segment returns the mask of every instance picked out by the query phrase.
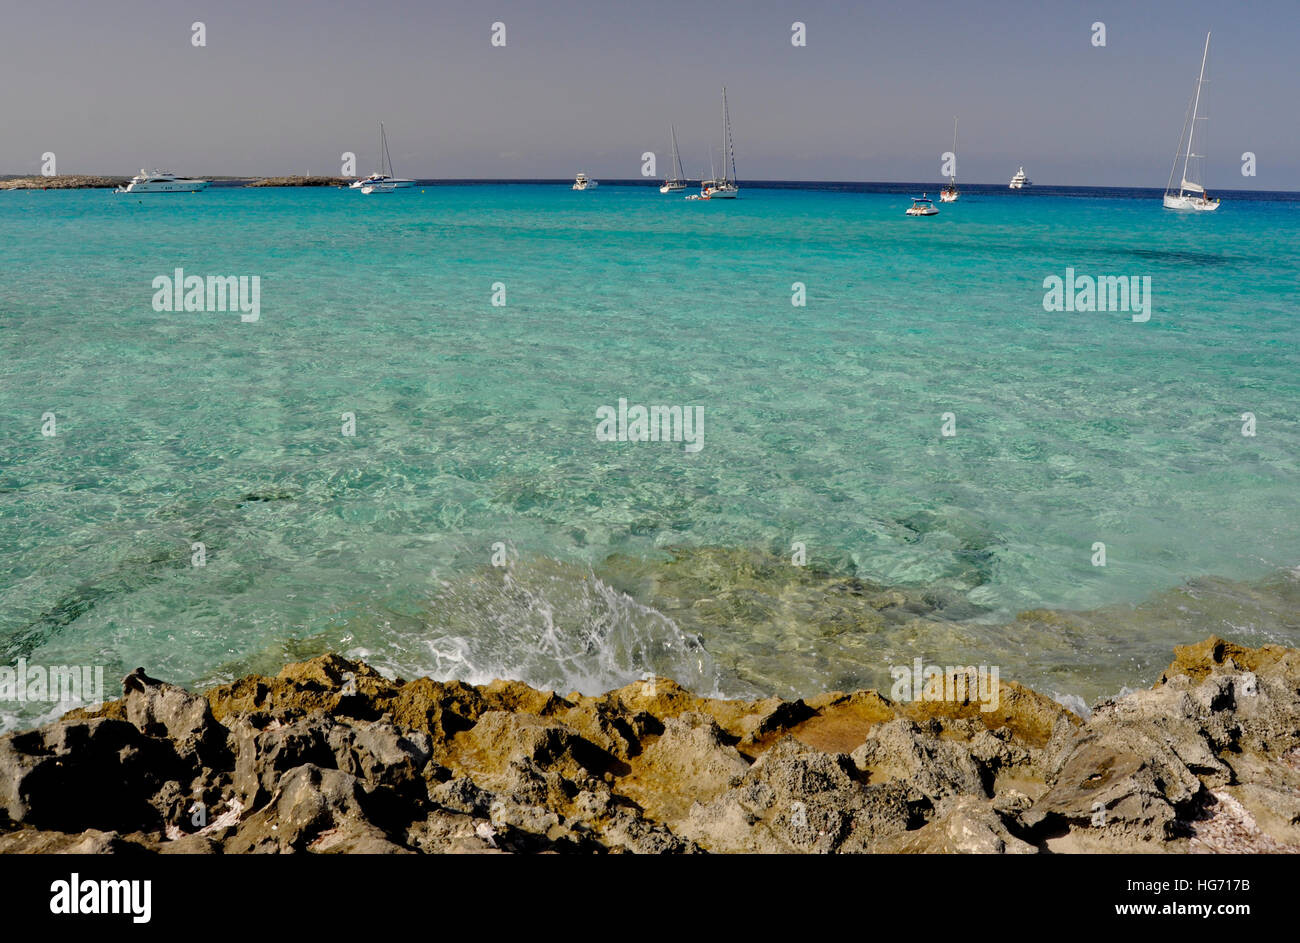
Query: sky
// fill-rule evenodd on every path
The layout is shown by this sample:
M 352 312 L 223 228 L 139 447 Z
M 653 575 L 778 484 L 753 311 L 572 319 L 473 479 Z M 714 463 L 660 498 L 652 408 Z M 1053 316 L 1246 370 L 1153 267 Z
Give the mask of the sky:
M 1091 0 L 931 0 L 831 2 L 827 0 L 525 0 L 40 0 L 0 0 L 0 174 L 38 173 L 44 152 L 54 152 L 59 173 L 129 174 L 157 166 L 192 175 L 339 174 L 344 152 L 354 152 L 360 173 L 377 167 L 377 121 L 384 120 L 397 175 L 436 178 L 564 178 L 582 170 L 598 180 L 640 176 L 643 152 L 656 151 L 660 177 L 667 165 L 669 123 L 675 123 L 687 174 L 698 178 L 720 146 L 720 88 L 727 85 L 739 179 L 914 181 L 939 180 L 941 155 L 952 148 L 953 116 L 959 116 L 958 177 L 970 183 L 1005 183 L 1021 164 L 1038 184 L 1164 187 L 1195 84 L 1206 31 L 1214 30 L 1207 74 L 1207 185 L 1213 189 L 1300 189 L 1300 70 L 1296 64 L 1300 0 Z M 1255 153 L 1257 176 L 1243 177 L 1241 154 Z M 494 22 L 505 23 L 505 47 L 490 44 Z M 806 25 L 806 46 L 791 44 L 794 22 Z M 205 25 L 206 47 L 192 45 L 194 22 Z M 1104 23 L 1106 46 L 1092 45 L 1097 22 Z

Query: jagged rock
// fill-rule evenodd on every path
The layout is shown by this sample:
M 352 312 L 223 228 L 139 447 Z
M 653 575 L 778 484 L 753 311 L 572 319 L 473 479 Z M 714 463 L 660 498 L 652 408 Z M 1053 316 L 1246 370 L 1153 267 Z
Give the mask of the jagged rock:
M 681 831 L 707 849 L 718 851 L 866 851 L 882 835 L 905 830 L 912 817 L 907 789 L 896 784 L 869 786 L 859 781 L 857 768 L 846 754 L 828 754 L 811 748 L 788 736 L 761 755 L 736 786 L 713 801 L 695 805 Z
M 91 829 L 129 831 L 155 821 L 157 814 L 148 801 L 168 780 L 185 776 L 186 768 L 167 741 L 148 737 L 128 722 L 99 717 L 83 720 L 62 720 L 38 729 L 0 738 L 0 809 L 10 821 L 50 829 L 72 831 Z
M 357 777 L 334 769 L 325 769 L 309 763 L 295 767 L 280 778 L 275 794 L 263 809 L 241 823 L 235 834 L 226 844 L 227 853 L 303 851 L 351 851 L 363 853 L 391 853 L 405 850 L 368 821 L 365 791 Z
M 834 692 L 801 701 L 700 698 L 665 677 L 634 683 L 598 697 L 550 692 L 506 680 L 479 687 L 456 682 L 389 679 L 367 666 L 329 654 L 284 667 L 275 677 L 253 675 L 196 696 L 137 670 L 126 678 L 123 698 L 40 727 L 0 737 L 0 852 L 186 853 L 829 852 L 1014 853 L 1032 851 L 1300 851 L 1300 652 L 1273 646 L 1251 649 L 1214 639 L 1176 650 L 1174 662 L 1156 686 L 1097 704 L 1089 721 L 1012 681 L 1000 681 L 995 711 L 977 700 L 895 703 L 873 691 Z M 871 601 L 876 590 L 844 584 L 844 592 Z
M 963 796 L 940 808 L 931 821 L 921 828 L 886 840 L 879 850 L 897 853 L 988 854 L 1015 854 L 1036 853 L 1038 849 L 1011 834 L 998 810 L 990 803 L 970 796 Z
M 938 738 L 936 730 L 925 736 L 918 725 L 902 719 L 880 725 L 871 731 L 863 745 L 851 754 L 853 762 L 863 773 L 869 774 L 871 782 L 881 782 L 893 779 L 903 780 L 916 788 L 933 801 L 959 794 L 987 795 L 980 769 L 970 751 L 952 741 Z

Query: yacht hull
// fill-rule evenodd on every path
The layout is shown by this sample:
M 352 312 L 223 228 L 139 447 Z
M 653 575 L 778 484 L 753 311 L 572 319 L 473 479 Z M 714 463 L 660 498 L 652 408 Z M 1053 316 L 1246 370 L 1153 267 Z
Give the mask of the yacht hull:
M 380 188 L 387 190 L 410 188 L 414 186 L 414 180 L 400 179 L 391 179 L 379 180 L 367 179 L 352 182 L 348 188 L 364 190 L 369 187 Z
M 131 184 L 126 187 L 115 190 L 116 193 L 142 194 L 176 192 L 199 192 L 209 187 L 209 181 L 178 181 L 163 183 Z
M 1207 201 L 1202 198 L 1166 194 L 1163 199 L 1164 208 L 1179 210 L 1207 212 L 1217 210 L 1220 204 L 1218 200 L 1212 201 Z

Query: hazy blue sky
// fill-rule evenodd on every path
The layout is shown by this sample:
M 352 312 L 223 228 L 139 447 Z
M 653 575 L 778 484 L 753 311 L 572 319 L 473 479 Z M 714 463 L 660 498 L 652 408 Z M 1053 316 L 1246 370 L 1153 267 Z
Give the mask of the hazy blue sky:
M 666 151 L 669 121 L 676 123 L 687 172 L 708 169 L 708 145 L 719 140 L 719 89 L 728 84 L 740 179 L 937 180 L 940 154 L 951 146 L 952 115 L 961 116 L 959 177 L 970 182 L 1005 182 L 1020 163 L 1041 184 L 1164 185 L 1195 80 L 1205 31 L 1213 28 L 1208 89 L 1210 188 L 1300 189 L 1299 67 L 1300 0 L 1181 0 L 1177 2 L 984 0 L 835 3 L 818 0 L 654 0 L 599 3 L 592 0 L 135 0 L 4 2 L 0 10 L 0 173 L 37 173 L 43 151 L 57 154 L 59 172 L 127 173 L 156 164 L 189 174 L 338 173 L 341 152 L 356 151 L 362 172 L 375 164 L 377 120 L 385 121 L 398 174 L 434 177 L 565 177 L 581 169 L 598 178 L 638 176 L 642 151 Z M 791 22 L 807 23 L 807 47 L 791 46 Z M 1258 177 L 1242 177 L 1240 154 L 1257 154 Z M 191 22 L 207 24 L 207 47 L 191 46 Z M 489 45 L 491 23 L 506 23 L 506 47 Z M 1106 24 L 1106 48 L 1090 45 L 1094 21 Z

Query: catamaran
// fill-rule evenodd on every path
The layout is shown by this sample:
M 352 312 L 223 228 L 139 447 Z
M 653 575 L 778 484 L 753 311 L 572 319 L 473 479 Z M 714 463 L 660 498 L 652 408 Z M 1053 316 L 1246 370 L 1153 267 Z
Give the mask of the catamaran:
M 954 117 L 954 121 L 953 168 L 953 172 L 950 176 L 950 180 L 949 185 L 943 188 L 940 193 L 940 201 L 945 203 L 954 202 L 958 200 L 960 193 L 956 185 L 955 178 L 955 166 L 957 146 L 957 117 Z
M 1220 201 L 1216 198 L 1211 201 L 1202 183 L 1193 178 L 1203 179 L 1202 174 L 1198 172 L 1199 164 L 1205 155 L 1195 153 L 1194 142 L 1197 137 L 1197 122 L 1208 119 L 1199 113 L 1210 37 L 1207 33 L 1200 72 L 1190 113 L 1190 119 L 1186 120 L 1163 199 L 1163 206 L 1169 209 L 1203 211 L 1212 211 L 1218 209 Z M 1184 160 L 1179 188 L 1172 187 L 1174 176 L 1178 169 L 1178 158 Z M 1197 165 L 1189 164 L 1196 159 Z M 1186 139 L 1186 149 L 1182 146 Z
M 392 165 L 386 140 L 386 134 L 383 123 L 380 121 L 381 136 L 380 159 L 381 167 L 378 171 L 364 178 L 355 181 L 348 186 L 353 189 L 359 189 L 364 194 L 390 192 L 396 189 L 409 188 L 414 186 L 414 180 L 394 177 Z
M 660 188 L 660 193 L 665 194 L 686 189 L 687 185 L 681 163 L 674 126 L 670 125 L 672 152 L 672 163 L 670 167 L 671 177 L 667 178 Z
M 735 177 L 734 147 L 732 139 L 725 85 L 722 90 L 723 122 L 723 178 L 703 181 L 700 199 L 735 199 L 738 194 L 738 187 Z M 727 161 L 730 156 L 730 175 L 727 170 Z
M 181 178 L 169 172 L 157 170 L 150 172 L 142 169 L 139 175 L 134 176 L 128 185 L 115 189 L 114 193 L 128 193 L 197 192 L 209 187 L 209 180 Z

